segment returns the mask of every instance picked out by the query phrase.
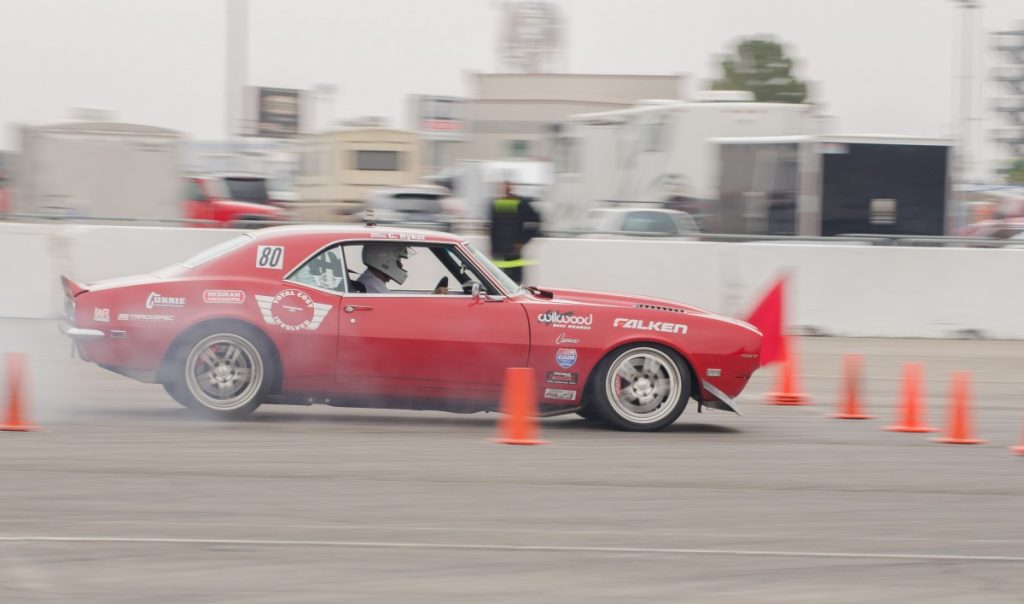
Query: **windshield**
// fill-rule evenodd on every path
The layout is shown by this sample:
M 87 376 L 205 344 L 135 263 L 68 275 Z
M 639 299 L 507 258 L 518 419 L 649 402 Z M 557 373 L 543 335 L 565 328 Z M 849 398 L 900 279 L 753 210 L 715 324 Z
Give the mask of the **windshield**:
M 253 236 L 249 234 L 245 234 L 234 237 L 207 249 L 197 254 L 180 264 L 188 268 L 194 268 L 239 247 L 253 240 Z
M 431 194 L 404 193 L 400 193 L 393 196 L 391 204 L 393 209 L 399 212 L 412 213 L 439 214 L 443 212 L 443 208 L 440 196 Z
M 504 290 L 514 294 L 520 290 L 520 285 L 516 283 L 497 267 L 493 263 L 493 262 L 482 253 L 467 242 L 463 244 L 470 251 L 474 257 L 483 267 L 494 281 L 498 282 Z
M 267 204 L 269 200 L 265 179 L 261 178 L 247 178 L 229 177 L 224 179 L 226 185 L 229 193 L 228 197 L 233 200 L 254 203 Z

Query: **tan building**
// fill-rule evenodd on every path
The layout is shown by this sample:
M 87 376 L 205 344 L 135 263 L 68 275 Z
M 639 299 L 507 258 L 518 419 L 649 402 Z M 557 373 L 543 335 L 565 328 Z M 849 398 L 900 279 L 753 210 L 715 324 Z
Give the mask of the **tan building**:
M 410 131 L 381 128 L 353 128 L 302 137 L 298 142 L 299 156 L 299 171 L 296 181 L 296 190 L 300 201 L 294 205 L 299 220 L 328 221 L 342 220 L 361 209 L 366 196 L 371 189 L 404 185 L 415 183 L 421 176 L 421 141 L 419 135 Z
M 457 150 L 458 158 L 463 159 L 549 158 L 553 125 L 572 115 L 627 108 L 644 99 L 682 99 L 684 75 L 612 75 L 590 74 L 529 74 L 507 73 L 488 74 L 472 73 L 469 77 L 469 139 Z

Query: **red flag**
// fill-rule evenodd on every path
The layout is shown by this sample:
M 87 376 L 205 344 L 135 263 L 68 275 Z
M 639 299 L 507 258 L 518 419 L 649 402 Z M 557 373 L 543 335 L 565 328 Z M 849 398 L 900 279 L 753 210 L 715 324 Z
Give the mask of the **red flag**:
M 784 320 L 783 316 L 784 304 L 784 292 L 785 278 L 780 278 L 762 299 L 746 320 L 760 330 L 763 336 L 760 360 L 760 365 L 764 366 L 773 362 L 785 360 Z

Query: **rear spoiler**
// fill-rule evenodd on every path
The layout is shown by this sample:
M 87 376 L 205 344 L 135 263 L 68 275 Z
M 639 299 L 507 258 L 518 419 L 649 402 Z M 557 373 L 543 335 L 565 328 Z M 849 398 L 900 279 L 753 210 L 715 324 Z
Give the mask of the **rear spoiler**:
M 61 281 L 65 294 L 72 298 L 76 297 L 80 294 L 88 291 L 88 288 L 71 280 L 70 278 L 64 275 L 60 276 Z

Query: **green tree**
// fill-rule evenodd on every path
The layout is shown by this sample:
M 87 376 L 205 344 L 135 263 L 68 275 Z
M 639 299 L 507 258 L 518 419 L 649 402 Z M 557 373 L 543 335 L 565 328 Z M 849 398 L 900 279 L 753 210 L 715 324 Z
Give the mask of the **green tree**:
M 1006 180 L 1008 184 L 1024 186 L 1024 158 L 1021 158 L 1014 161 L 1006 174 Z
M 725 56 L 721 61 L 722 77 L 712 83 L 712 90 L 744 90 L 752 92 L 758 102 L 803 103 L 808 95 L 808 85 L 791 74 L 794 61 L 786 56 L 783 46 L 779 43 L 767 38 L 748 38 L 739 41 L 734 54 Z

